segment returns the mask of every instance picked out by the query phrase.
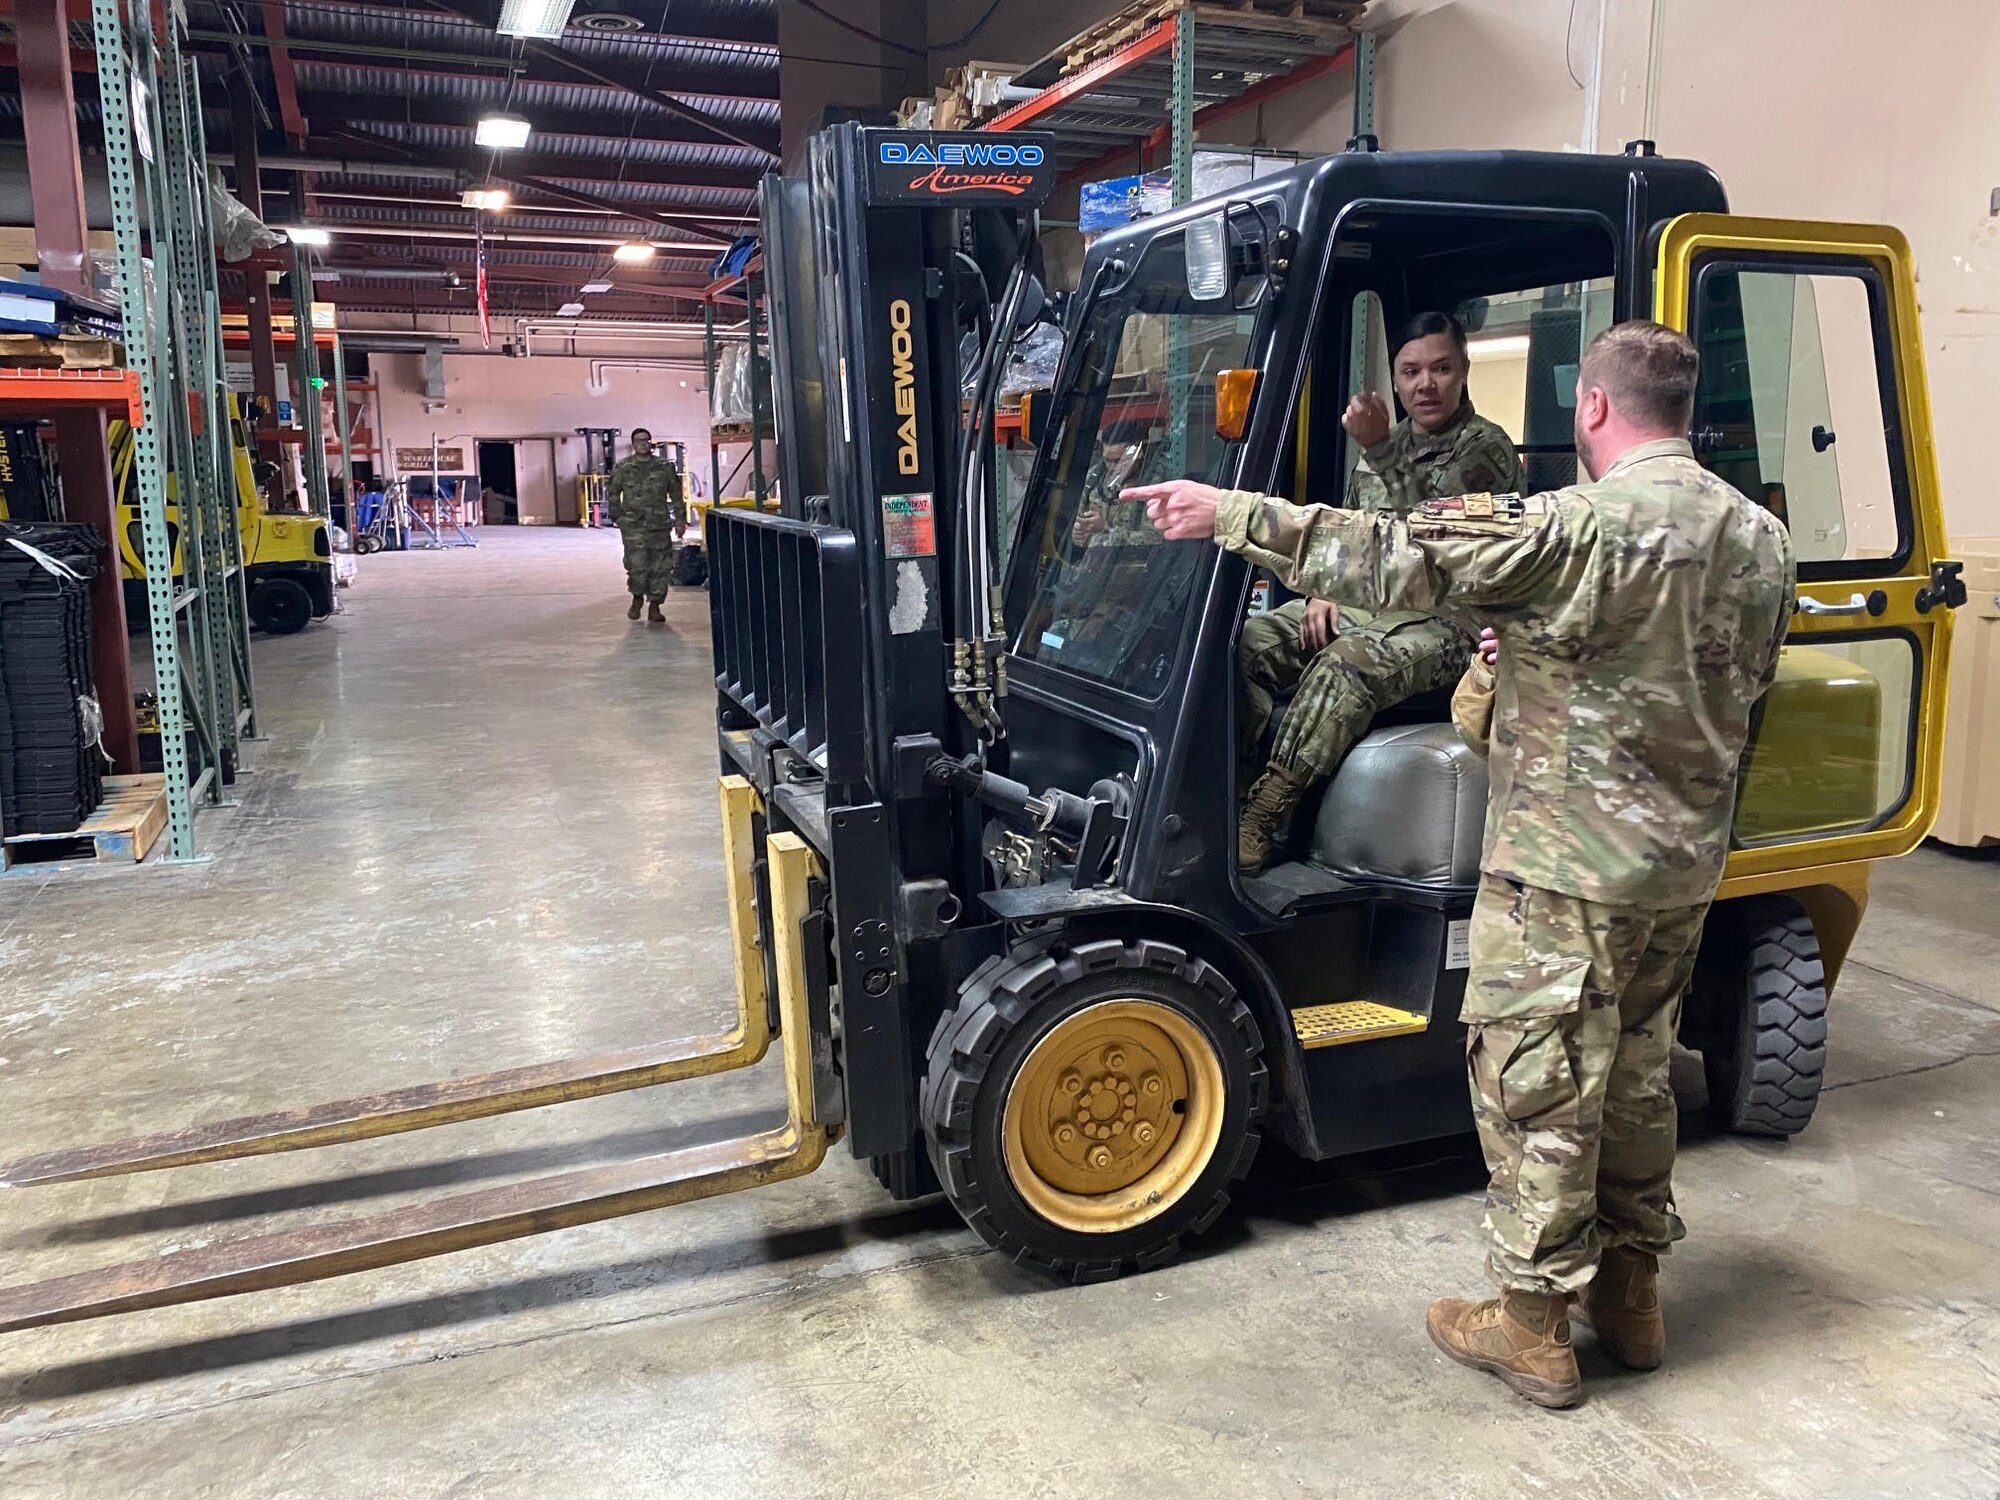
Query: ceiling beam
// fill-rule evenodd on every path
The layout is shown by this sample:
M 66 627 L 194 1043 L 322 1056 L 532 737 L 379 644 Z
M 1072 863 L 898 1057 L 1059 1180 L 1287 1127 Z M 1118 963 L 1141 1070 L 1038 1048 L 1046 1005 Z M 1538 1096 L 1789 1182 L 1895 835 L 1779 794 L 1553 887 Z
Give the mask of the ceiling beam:
M 556 199 L 592 207 L 612 208 L 635 219 L 659 223 L 697 238 L 723 244 L 732 243 L 733 235 L 661 216 L 642 205 L 624 204 L 546 180 L 543 174 L 587 180 L 613 163 L 593 161 L 582 171 L 573 170 L 580 163 L 517 156 L 494 169 L 493 178 L 517 188 L 526 188 Z M 447 150 L 427 149 L 421 155 L 428 161 L 457 167 L 476 177 L 484 176 L 497 153 Z M 419 153 L 397 141 L 356 126 L 345 126 L 340 133 L 348 138 L 382 147 L 406 159 L 415 159 Z M 686 169 L 677 169 L 676 181 L 688 180 Z
M 629 138 L 713 146 L 720 146 L 703 129 L 667 115 L 648 113 L 634 117 L 633 112 L 556 110 L 529 103 L 514 104 L 514 109 L 530 118 L 537 133 L 595 137 L 619 140 Z M 313 89 L 299 97 L 306 114 L 322 121 L 390 122 L 472 128 L 482 107 L 466 101 L 439 98 L 401 99 L 386 107 L 380 96 L 343 93 L 335 90 Z M 780 134 L 777 124 L 741 126 L 743 134 L 762 143 L 761 149 L 775 149 Z
M 718 138 L 764 152 L 776 163 L 776 155 L 739 132 L 734 126 L 705 111 L 684 103 L 650 86 L 646 81 L 622 77 L 558 44 L 525 38 L 522 44 L 527 53 L 550 60 L 598 82 L 617 86 L 715 134 Z M 474 0 L 439 0 L 442 8 L 470 19 L 483 26 L 492 26 L 497 16 L 497 5 L 473 7 Z
M 515 59 L 509 55 L 461 52 L 337 39 L 323 40 L 287 34 L 281 42 L 260 36 L 196 29 L 188 32 L 189 50 L 217 53 L 239 45 L 283 47 L 306 55 L 303 61 L 319 70 L 381 68 L 397 61 L 430 64 L 422 68 L 398 68 L 394 71 L 434 77 L 513 77 L 525 83 L 601 90 L 623 94 L 648 81 L 642 68 L 635 78 L 628 66 L 610 62 L 596 63 L 603 77 L 580 83 L 571 67 L 542 58 Z M 682 60 L 653 68 L 650 83 L 670 91 L 716 97 L 776 101 L 780 77 L 773 53 L 771 68 L 755 70 Z
M 665 39 L 676 41 L 718 41 L 772 47 L 779 45 L 775 6 L 765 15 L 749 7 L 731 7 L 733 13 L 709 18 L 700 35 L 672 34 Z M 463 18 L 488 32 L 495 31 L 499 12 L 498 0 L 469 0 L 464 5 L 440 6 L 437 12 L 427 14 L 426 19 L 437 19 L 447 14 Z M 413 12 L 400 6 L 379 4 L 369 0 L 313 0 L 313 8 L 363 13 L 391 21 L 408 20 Z M 614 34 L 618 40 L 640 40 L 663 33 L 651 32 Z
M 555 155 L 526 150 L 493 151 L 476 145 L 472 127 L 465 127 L 463 146 L 413 146 L 363 122 L 329 123 L 328 136 L 308 141 L 307 155 L 353 156 L 346 146 L 362 142 L 384 153 L 383 166 L 404 162 L 456 168 L 477 182 L 490 176 L 521 182 L 550 178 L 595 182 L 629 182 L 662 187 L 730 188 L 754 196 L 754 186 L 763 173 L 755 169 L 644 162 L 615 155 Z M 615 204 L 647 218 L 656 206 Z
M 297 149 L 303 144 L 307 133 L 306 124 L 301 111 L 296 76 L 290 52 L 286 45 L 285 7 L 281 0 L 261 0 L 265 41 L 268 45 L 276 95 L 282 123 L 291 147 Z

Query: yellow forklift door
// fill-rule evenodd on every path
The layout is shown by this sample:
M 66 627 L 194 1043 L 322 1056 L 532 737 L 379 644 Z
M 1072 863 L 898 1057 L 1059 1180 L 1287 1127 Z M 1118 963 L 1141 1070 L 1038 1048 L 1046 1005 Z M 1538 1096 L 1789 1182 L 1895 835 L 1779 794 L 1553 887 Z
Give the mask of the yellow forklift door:
M 1692 436 L 1702 463 L 1786 520 L 1799 564 L 1798 608 L 1776 683 L 1758 712 L 1741 782 L 1725 896 L 1783 884 L 1800 871 L 1908 853 L 1936 818 L 1947 660 L 1956 583 L 1946 557 L 1910 250 L 1893 228 L 1695 214 L 1673 220 L 1661 231 L 1657 318 L 1693 337 L 1703 359 Z

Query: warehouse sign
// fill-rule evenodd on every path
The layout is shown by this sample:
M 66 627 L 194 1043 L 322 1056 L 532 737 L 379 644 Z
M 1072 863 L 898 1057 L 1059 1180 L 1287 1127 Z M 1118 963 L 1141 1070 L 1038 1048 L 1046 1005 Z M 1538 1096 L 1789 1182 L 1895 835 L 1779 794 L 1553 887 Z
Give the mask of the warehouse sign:
M 400 473 L 429 472 L 433 465 L 433 449 L 428 446 L 416 447 L 398 447 L 394 450 L 396 468 Z M 462 447 L 450 446 L 436 449 L 436 468 L 441 473 L 470 473 L 465 461 L 465 451 Z

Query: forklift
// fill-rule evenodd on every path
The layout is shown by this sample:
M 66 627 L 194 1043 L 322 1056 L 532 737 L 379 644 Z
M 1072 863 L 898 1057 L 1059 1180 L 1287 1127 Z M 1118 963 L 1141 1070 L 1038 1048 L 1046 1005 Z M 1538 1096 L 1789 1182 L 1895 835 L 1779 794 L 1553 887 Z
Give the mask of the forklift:
M 1245 877 L 1232 859 L 1243 790 L 1235 650 L 1247 611 L 1273 588 L 1239 556 L 1088 518 L 1123 486 L 1174 475 L 1337 503 L 1353 466 L 1338 414 L 1387 365 L 1379 331 L 1424 308 L 1454 310 L 1472 332 L 1473 391 L 1517 436 L 1532 490 L 1576 481 L 1569 408 L 1582 346 L 1609 322 L 1649 315 L 1687 331 L 1705 356 L 1692 438 L 1704 461 L 1785 516 L 1799 547 L 1798 609 L 1779 682 L 1762 706 L 1742 777 L 1734 847 L 1680 1024 L 1726 1127 L 1783 1137 L 1810 1120 L 1826 1055 L 1827 998 L 1865 908 L 1870 864 L 1914 848 L 1935 817 L 1951 611 L 1965 596 L 1942 533 L 1910 252 L 1893 229 L 1733 217 L 1710 170 L 1636 145 L 1624 155 L 1345 152 L 1103 235 L 1063 307 L 1061 365 L 1023 417 L 1038 458 L 1017 518 L 1003 533 L 994 509 L 994 393 L 1010 344 L 1050 311 L 1038 274 L 1037 213 L 1055 178 L 1048 137 L 890 130 L 842 123 L 812 139 L 806 175 L 762 184 L 784 486 L 782 511 L 717 510 L 708 518 L 722 836 L 736 981 L 734 1021 L 712 1034 L 12 1162 L 0 1179 L 22 1187 L 353 1141 L 756 1065 L 777 1042 L 788 1118 L 758 1134 L 0 1291 L 0 1330 L 283 1286 L 731 1192 L 813 1172 L 840 1141 L 899 1199 L 941 1192 L 988 1244 L 1059 1279 L 1082 1281 L 1158 1266 L 1216 1218 L 1265 1137 L 1315 1160 L 1470 1133 L 1460 1016 L 1486 776 L 1433 701 L 1406 703 L 1357 745 L 1271 868 Z
M 257 481 L 250 434 L 237 393 L 227 393 L 231 485 L 235 499 L 249 622 L 269 635 L 291 635 L 334 613 L 336 600 L 330 528 L 327 519 L 313 514 L 270 509 Z M 135 449 L 130 427 L 121 419 L 109 423 L 108 438 L 118 505 L 118 544 L 128 618 L 136 623 L 146 618 L 146 577 L 138 509 L 134 491 Z M 167 519 L 175 578 L 180 578 L 178 474 L 169 473 Z

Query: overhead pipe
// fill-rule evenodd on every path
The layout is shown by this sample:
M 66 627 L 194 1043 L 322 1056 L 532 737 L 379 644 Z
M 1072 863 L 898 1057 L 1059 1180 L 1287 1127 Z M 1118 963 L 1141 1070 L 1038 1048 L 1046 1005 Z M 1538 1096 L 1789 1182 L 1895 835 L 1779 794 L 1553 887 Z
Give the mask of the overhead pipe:
M 690 371 L 706 375 L 705 362 L 702 358 L 679 359 L 600 359 L 590 359 L 586 389 L 593 393 L 605 393 L 609 387 L 607 373 L 612 370 L 662 371 Z
M 486 231 L 484 238 L 489 246 L 503 247 L 509 244 L 554 244 L 615 247 L 642 237 L 631 235 L 596 236 L 592 235 L 508 230 Z M 400 238 L 473 240 L 478 237 L 473 228 L 397 227 L 382 225 L 357 225 L 324 221 L 319 225 L 335 235 L 355 235 Z M 714 246 L 689 242 L 645 240 L 659 251 L 698 251 L 706 255 L 713 252 Z
M 453 168 L 434 166 L 411 162 L 387 162 L 377 159 L 352 159 L 333 156 L 285 153 L 261 156 L 260 170 L 310 171 L 360 176 L 373 175 L 469 183 L 469 175 Z
M 573 341 L 580 339 L 614 339 L 624 341 L 655 342 L 699 341 L 705 333 L 701 325 L 664 322 L 581 322 L 570 320 L 523 318 L 518 325 L 524 356 L 533 354 L 532 340 L 536 335 Z M 747 338 L 747 325 L 736 325 L 715 330 L 717 339 L 731 342 Z

